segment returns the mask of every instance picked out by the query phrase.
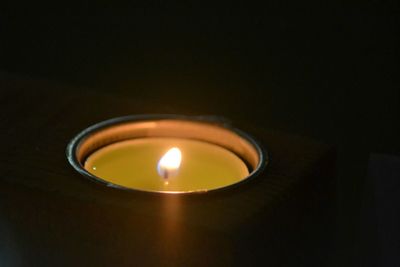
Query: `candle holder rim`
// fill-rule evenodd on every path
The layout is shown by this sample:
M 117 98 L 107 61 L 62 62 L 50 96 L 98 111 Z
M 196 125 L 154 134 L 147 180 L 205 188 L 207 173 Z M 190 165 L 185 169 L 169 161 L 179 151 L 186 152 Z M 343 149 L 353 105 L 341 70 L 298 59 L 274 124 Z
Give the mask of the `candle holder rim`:
M 66 153 L 67 159 L 71 166 L 79 173 L 85 177 L 99 184 L 105 185 L 108 187 L 127 191 L 156 194 L 175 194 L 184 195 L 201 194 L 211 192 L 216 192 L 225 191 L 232 188 L 235 188 L 244 183 L 246 183 L 258 176 L 266 167 L 270 161 L 270 156 L 266 149 L 251 135 L 237 128 L 233 127 L 231 121 L 224 117 L 220 116 L 213 116 L 207 115 L 195 116 L 172 114 L 138 114 L 134 115 L 129 115 L 111 118 L 91 125 L 80 132 L 71 139 L 66 148 Z M 112 183 L 97 176 L 87 171 L 77 157 L 76 152 L 82 141 L 83 141 L 92 134 L 106 128 L 129 122 L 147 121 L 148 120 L 174 120 L 202 122 L 216 125 L 226 129 L 235 133 L 250 143 L 257 152 L 259 159 L 258 163 L 248 175 L 240 181 L 238 182 L 214 189 L 178 191 L 167 191 L 147 190 L 132 188 Z

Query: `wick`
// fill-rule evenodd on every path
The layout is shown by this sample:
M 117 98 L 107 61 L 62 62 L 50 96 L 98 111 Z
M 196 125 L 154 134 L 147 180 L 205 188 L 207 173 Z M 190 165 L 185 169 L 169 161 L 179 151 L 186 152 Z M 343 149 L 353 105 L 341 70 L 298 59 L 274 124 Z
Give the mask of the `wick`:
M 168 178 L 169 174 L 167 170 L 165 170 L 163 177 L 165 181 L 164 180 L 164 185 L 168 185 L 169 183 Z
M 163 174 L 163 177 L 166 181 L 168 179 L 169 175 L 168 171 L 166 169 Z

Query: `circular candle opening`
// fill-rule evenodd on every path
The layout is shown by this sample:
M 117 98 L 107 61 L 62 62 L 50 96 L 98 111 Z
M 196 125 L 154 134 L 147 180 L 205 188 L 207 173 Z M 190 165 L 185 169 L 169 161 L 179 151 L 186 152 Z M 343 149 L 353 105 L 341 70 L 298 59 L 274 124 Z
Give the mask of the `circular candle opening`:
M 267 162 L 266 155 L 257 142 L 247 134 L 224 123 L 211 118 L 168 115 L 136 115 L 117 118 L 98 123 L 86 129 L 73 138 L 67 148 L 67 156 L 70 163 L 77 171 L 86 177 L 111 187 L 122 189 L 164 193 L 187 193 L 211 191 L 237 185 L 254 177 L 260 172 Z

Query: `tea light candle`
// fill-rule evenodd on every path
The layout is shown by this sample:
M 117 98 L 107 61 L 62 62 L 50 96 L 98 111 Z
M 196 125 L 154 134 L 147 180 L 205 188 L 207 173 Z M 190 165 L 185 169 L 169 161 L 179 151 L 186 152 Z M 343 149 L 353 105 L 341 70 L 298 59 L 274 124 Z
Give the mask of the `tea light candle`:
M 93 153 L 85 162 L 84 166 L 86 170 L 101 178 L 122 186 L 132 188 L 140 188 L 147 191 L 161 191 L 166 190 L 175 192 L 184 191 L 205 191 L 218 188 L 230 183 L 238 182 L 249 174 L 247 166 L 241 159 L 231 152 L 219 146 L 200 141 L 172 138 L 141 138 L 120 142 L 107 146 Z
M 167 115 L 162 116 L 129 116 L 106 121 L 88 128 L 72 140 L 67 149 L 68 158 L 73 167 L 86 176 L 109 186 L 124 189 L 130 189 L 151 192 L 174 193 L 204 192 L 221 188 L 242 182 L 259 171 L 263 165 L 263 152 L 257 143 L 247 135 L 240 131 L 220 124 L 202 119 Z

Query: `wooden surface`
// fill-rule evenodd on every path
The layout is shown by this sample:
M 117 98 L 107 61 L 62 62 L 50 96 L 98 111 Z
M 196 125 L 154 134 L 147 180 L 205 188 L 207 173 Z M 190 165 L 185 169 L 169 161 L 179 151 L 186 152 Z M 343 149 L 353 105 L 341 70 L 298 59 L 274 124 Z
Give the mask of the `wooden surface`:
M 334 186 L 334 151 L 329 147 L 304 138 L 273 132 L 259 125 L 255 127 L 251 122 L 236 122 L 232 124 L 256 137 L 265 147 L 271 155 L 271 163 L 258 178 L 240 187 L 219 192 L 189 196 L 180 196 L 125 192 L 95 184 L 76 173 L 68 164 L 65 155 L 66 145 L 74 135 L 91 124 L 113 117 L 132 114 L 175 112 L 171 106 L 164 106 L 161 99 L 148 100 L 130 99 L 83 90 L 77 90 L 45 82 L 0 80 L 1 131 L 2 151 L 0 158 L 1 177 L 0 200 L 1 221 L 0 228 L 3 266 L 125 266 L 145 265 L 163 266 L 224 266 L 254 264 L 270 264 L 274 266 L 301 265 L 313 266 L 310 262 L 321 263 L 320 246 L 312 243 L 321 232 L 328 239 L 329 231 L 324 210 L 329 210 Z

